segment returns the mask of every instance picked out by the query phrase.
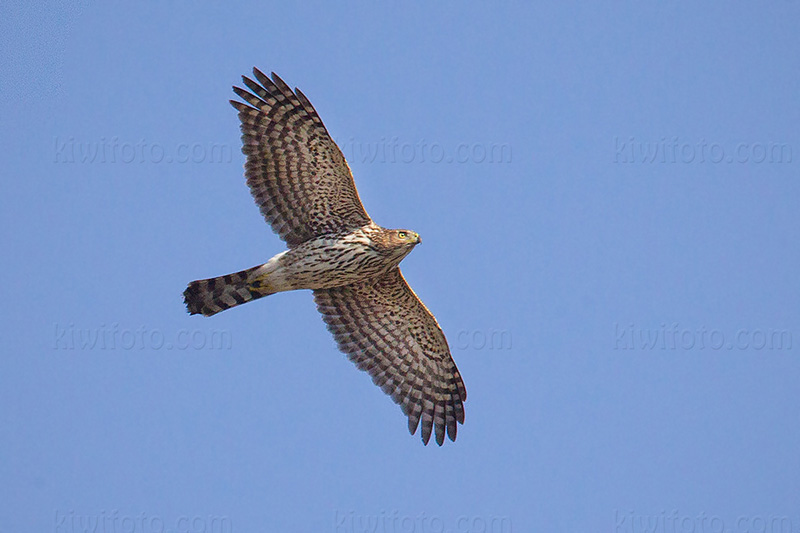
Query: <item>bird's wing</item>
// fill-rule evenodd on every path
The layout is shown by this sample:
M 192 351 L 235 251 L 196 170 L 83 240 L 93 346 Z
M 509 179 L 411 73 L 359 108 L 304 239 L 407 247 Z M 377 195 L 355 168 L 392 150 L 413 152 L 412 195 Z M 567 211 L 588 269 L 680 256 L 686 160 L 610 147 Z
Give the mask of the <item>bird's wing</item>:
M 314 290 L 316 304 L 339 347 L 358 368 L 368 372 L 375 383 L 397 403 L 408 417 L 409 431 L 414 434 L 421 420 L 421 436 L 426 445 L 435 426 L 436 443 L 442 445 L 446 431 L 451 440 L 456 440 L 457 422 L 463 424 L 466 389 L 450 352 L 444 335 L 435 318 L 410 288 L 397 267 L 379 279 L 332 289 Z
M 258 82 L 243 76 L 244 83 L 252 92 L 234 86 L 234 92 L 248 104 L 231 100 L 231 104 L 239 111 L 243 145 L 242 151 L 247 157 L 245 173 L 250 190 L 264 217 L 278 235 L 291 247 L 319 235 L 351 230 L 369 223 L 370 219 L 360 201 L 351 172 L 341 151 L 332 139 L 309 100 L 299 90 L 293 91 L 274 72 L 271 79 L 255 68 L 254 75 Z

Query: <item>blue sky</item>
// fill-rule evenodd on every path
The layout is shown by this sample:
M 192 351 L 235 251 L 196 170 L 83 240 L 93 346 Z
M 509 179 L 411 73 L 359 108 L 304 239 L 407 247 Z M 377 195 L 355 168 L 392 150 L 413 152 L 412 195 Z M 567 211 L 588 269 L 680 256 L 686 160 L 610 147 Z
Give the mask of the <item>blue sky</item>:
M 800 135 L 800 7 L 792 0 L 761 2 L 493 2 L 193 3 L 5 2 L 0 10 L 0 144 L 3 299 L 0 370 L 0 532 L 41 531 L 523 532 L 534 531 L 800 531 L 800 361 Z M 425 242 L 403 261 L 404 275 L 441 322 L 469 392 L 457 443 L 426 447 L 409 434 L 401 411 L 336 349 L 307 292 L 281 294 L 208 318 L 187 315 L 180 296 L 188 281 L 255 266 L 285 248 L 264 223 L 245 186 L 232 86 L 254 66 L 277 73 L 308 96 L 349 159 L 362 200 L 377 223 L 419 231 Z

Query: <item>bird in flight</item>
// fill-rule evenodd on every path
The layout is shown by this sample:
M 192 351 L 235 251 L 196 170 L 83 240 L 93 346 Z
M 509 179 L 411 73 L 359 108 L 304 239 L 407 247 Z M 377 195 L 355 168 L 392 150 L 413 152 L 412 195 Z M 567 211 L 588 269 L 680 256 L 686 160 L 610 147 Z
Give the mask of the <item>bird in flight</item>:
M 341 350 L 360 369 L 368 372 L 374 382 L 400 406 L 412 435 L 421 424 L 421 440 L 427 445 L 433 431 L 437 444 L 442 445 L 445 435 L 455 441 L 458 423 L 463 424 L 466 389 L 438 322 L 405 281 L 397 265 L 422 240 L 418 234 L 406 229 L 385 229 L 372 221 L 360 201 L 349 166 L 307 97 L 298 89 L 293 90 L 273 72 L 270 78 L 254 67 L 254 79 L 241 77 L 249 91 L 236 86 L 232 89 L 244 102 L 230 100 L 240 119 L 247 184 L 266 221 L 289 247 L 262 265 L 215 278 L 192 281 L 183 294 L 189 314 L 212 315 L 241 304 L 279 292 L 304 289 L 311 289 L 318 309 Z

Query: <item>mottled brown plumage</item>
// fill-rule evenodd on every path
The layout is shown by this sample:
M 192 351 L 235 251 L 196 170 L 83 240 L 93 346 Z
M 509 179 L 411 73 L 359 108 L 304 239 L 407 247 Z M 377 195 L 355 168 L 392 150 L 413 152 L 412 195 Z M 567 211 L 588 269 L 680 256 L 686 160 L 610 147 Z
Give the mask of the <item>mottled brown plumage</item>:
M 247 183 L 265 219 L 290 248 L 263 264 L 234 274 L 191 282 L 183 294 L 189 313 L 208 316 L 261 297 L 287 290 L 311 289 L 320 312 L 339 347 L 363 371 L 402 407 L 412 435 L 420 425 L 422 441 L 427 444 L 432 433 L 440 446 L 446 435 L 455 441 L 458 423 L 464 423 L 465 388 L 438 322 L 406 283 L 397 265 L 422 239 L 413 231 L 385 229 L 372 222 L 360 202 L 349 167 L 310 102 L 299 90 L 292 91 L 275 73 L 271 79 L 254 68 L 255 81 L 243 76 L 244 83 L 253 93 L 234 86 L 234 90 L 246 103 L 231 101 L 240 116 Z
M 451 441 L 456 439 L 457 423 L 464 423 L 464 410 L 462 401 L 466 399 L 465 387 L 449 351 L 445 337 L 436 320 L 407 284 L 398 267 L 394 268 L 382 278 L 331 289 L 314 291 L 315 301 L 339 347 L 359 369 L 369 372 L 374 382 L 397 403 L 408 417 L 409 431 L 413 434 L 421 420 L 422 425 L 421 436 L 426 443 L 435 425 L 437 443 L 443 444 L 445 429 Z
M 248 186 L 266 220 L 287 244 L 291 247 L 318 236 L 357 228 L 371 222 L 359 199 L 350 170 L 341 151 L 331 138 L 312 105 L 299 90 L 295 93 L 274 73 L 272 80 L 255 68 L 254 75 L 261 85 L 243 75 L 243 82 L 252 90 L 252 94 L 238 87 L 233 89 L 248 105 L 235 101 L 230 102 L 239 112 L 242 133 L 243 153 L 248 156 L 245 167 Z

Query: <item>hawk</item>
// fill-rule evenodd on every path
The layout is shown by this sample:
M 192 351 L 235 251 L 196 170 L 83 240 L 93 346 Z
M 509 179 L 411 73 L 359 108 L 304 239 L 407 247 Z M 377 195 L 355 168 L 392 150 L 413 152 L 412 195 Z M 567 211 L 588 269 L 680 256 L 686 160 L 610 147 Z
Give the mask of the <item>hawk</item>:
M 369 373 L 374 383 L 400 405 L 412 436 L 421 424 L 421 440 L 427 445 L 433 431 L 437 444 L 442 445 L 445 435 L 455 441 L 458 423 L 463 424 L 466 390 L 438 322 L 405 281 L 397 265 L 422 240 L 417 233 L 404 229 L 386 229 L 372 222 L 360 201 L 349 166 L 307 97 L 298 89 L 293 90 L 273 72 L 271 78 L 254 68 L 255 81 L 243 75 L 242 80 L 250 91 L 235 86 L 233 90 L 244 102 L 230 100 L 240 118 L 247 184 L 266 221 L 287 244 L 288 249 L 272 257 L 267 263 L 235 273 L 189 283 L 183 297 L 189 313 L 210 316 L 238 305 L 282 291 L 311 289 L 318 309 L 340 348 L 358 368 Z

